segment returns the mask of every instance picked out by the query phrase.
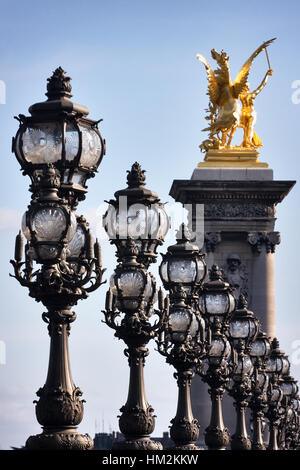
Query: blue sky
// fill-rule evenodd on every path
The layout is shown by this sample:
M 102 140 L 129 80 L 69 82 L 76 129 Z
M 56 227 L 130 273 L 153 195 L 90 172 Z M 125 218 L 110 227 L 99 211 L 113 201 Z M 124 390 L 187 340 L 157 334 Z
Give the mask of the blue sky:
M 0 366 L 0 448 L 22 445 L 29 434 L 38 433 L 40 428 L 35 419 L 33 401 L 36 390 L 45 382 L 49 342 L 46 326 L 41 319 L 43 308 L 28 297 L 26 290 L 7 275 L 10 269 L 8 262 L 14 251 L 14 240 L 20 217 L 29 202 L 28 178 L 22 176 L 17 162 L 11 151 L 11 139 L 18 127 L 13 115 L 26 114 L 30 105 L 44 99 L 46 80 L 59 64 L 72 76 L 73 100 L 89 107 L 92 119 L 104 118 L 101 128 L 107 143 L 107 152 L 96 178 L 90 181 L 88 198 L 81 206 L 81 211 L 94 220 L 96 209 L 117 190 L 125 186 L 126 171 L 136 159 L 147 171 L 148 186 L 158 192 L 163 201 L 172 201 L 168 194 L 173 179 L 190 177 L 201 156 L 198 146 L 205 137 L 200 130 L 205 127 L 204 110 L 207 106 L 207 85 L 203 66 L 195 58 L 197 51 L 209 58 L 211 49 L 223 49 L 229 54 L 233 79 L 243 63 L 257 46 L 266 39 L 277 37 L 277 41 L 268 50 L 274 74 L 256 102 L 258 117 L 256 129 L 264 144 L 260 158 L 274 168 L 275 179 L 298 180 L 300 172 L 299 155 L 300 106 L 292 103 L 292 83 L 300 78 L 300 4 L 296 1 L 253 1 L 247 4 L 239 1 L 223 2 L 160 0 L 146 1 L 92 0 L 88 2 L 54 0 L 46 5 L 38 1 L 1 1 L 0 5 L 0 79 L 6 83 L 6 104 L 0 104 L 1 197 L 0 202 L 1 311 L 0 324 L 0 340 L 7 344 L 7 364 Z M 115 339 L 111 330 L 101 322 L 105 291 L 104 286 L 76 308 L 78 319 L 73 325 L 70 343 L 73 377 L 76 384 L 81 387 L 87 400 L 85 418 L 79 430 L 94 435 L 96 419 L 98 429 L 117 429 L 116 413 L 126 398 L 128 374 L 127 362 L 122 352 L 123 344 Z M 299 248 L 299 188 L 298 184 L 278 209 L 277 230 L 281 231 L 282 241 L 275 255 L 275 275 L 277 322 L 277 333 L 285 350 L 297 358 L 293 347 L 300 338 L 298 294 Z M 147 395 L 158 416 L 155 434 L 161 434 L 175 413 L 176 385 L 172 377 L 172 370 L 156 352 L 147 360 L 146 375 Z M 262 53 L 255 61 L 249 80 L 252 88 L 259 84 L 267 68 L 266 57 Z M 115 264 L 114 251 L 107 242 L 103 242 L 103 259 L 110 275 Z M 300 366 L 295 364 L 292 369 L 295 376 L 300 380 Z

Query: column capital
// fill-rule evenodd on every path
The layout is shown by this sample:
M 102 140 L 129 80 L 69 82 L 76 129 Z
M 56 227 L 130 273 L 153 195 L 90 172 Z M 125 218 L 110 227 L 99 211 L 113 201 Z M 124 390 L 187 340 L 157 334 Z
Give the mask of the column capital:
M 260 254 L 262 252 L 262 248 L 265 244 L 267 254 L 268 253 L 274 253 L 275 251 L 276 245 L 280 244 L 280 232 L 248 232 L 247 241 L 251 246 L 254 253 Z

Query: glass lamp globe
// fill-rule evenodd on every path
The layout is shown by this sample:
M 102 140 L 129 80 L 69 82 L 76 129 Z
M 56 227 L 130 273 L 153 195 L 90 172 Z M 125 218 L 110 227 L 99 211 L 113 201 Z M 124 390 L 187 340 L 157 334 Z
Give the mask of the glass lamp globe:
M 48 80 L 47 93 L 48 101 L 32 105 L 29 109 L 31 117 L 19 116 L 20 127 L 13 142 L 13 150 L 24 172 L 30 175 L 33 183 L 33 189 L 38 182 L 39 176 L 43 165 L 52 163 L 59 172 L 61 179 L 60 194 L 70 196 L 72 190 L 78 199 L 83 199 L 86 191 L 86 180 L 93 176 L 99 165 L 105 152 L 105 144 L 97 128 L 97 122 L 87 118 L 89 110 L 85 107 L 72 102 L 70 79 L 60 66 Z
M 292 400 L 292 404 L 291 404 L 293 409 L 296 411 L 298 411 L 300 409 L 300 405 L 299 398 L 295 398 Z
M 250 357 L 247 355 L 242 356 L 244 357 L 239 357 L 238 360 L 237 364 L 234 370 L 234 374 L 233 375 L 237 377 L 246 375 L 251 376 L 253 372 L 253 364 Z
M 148 267 L 150 263 L 155 261 L 157 256 L 157 247 L 162 244 L 165 237 L 170 227 L 170 222 L 163 203 L 161 203 L 156 193 L 145 188 L 145 172 L 136 161 L 128 173 L 127 179 L 128 187 L 115 193 L 115 200 L 110 200 L 108 209 L 103 218 L 103 225 L 112 243 L 117 246 L 119 260 L 121 260 L 126 250 L 126 240 L 129 238 L 133 240 L 138 252 L 137 261 Z
M 249 345 L 254 339 L 258 333 L 259 329 L 259 322 L 258 320 L 251 311 L 247 309 L 247 302 L 244 296 L 241 295 L 238 304 L 238 308 L 234 312 L 230 322 L 229 327 L 230 335 L 234 343 L 242 339 L 245 343 L 245 345 Z
M 214 264 L 210 270 L 210 281 L 204 284 L 203 288 L 203 292 L 199 297 L 199 308 L 202 314 L 212 323 L 217 316 L 221 321 L 225 321 L 235 309 L 236 302 L 228 283 L 224 282 L 222 278 L 222 271 Z
M 76 231 L 73 237 L 69 243 L 68 244 L 68 259 L 75 259 L 79 258 L 84 249 L 84 248 L 86 244 L 86 231 L 83 225 L 79 223 L 77 225 Z
M 167 253 L 162 255 L 163 260 L 160 266 L 160 276 L 166 289 L 171 290 L 178 285 L 182 286 L 185 291 L 189 294 L 194 292 L 202 283 L 206 275 L 206 266 L 203 255 L 201 254 L 197 245 L 190 243 L 191 236 L 186 226 L 183 223 L 177 233 L 177 244 L 169 247 Z
M 284 375 L 288 374 L 290 368 L 290 364 L 288 359 L 286 355 L 280 350 L 279 345 L 279 341 L 275 338 L 274 338 L 271 344 L 271 349 L 270 356 L 267 360 L 266 365 L 266 370 L 271 373 L 274 373 L 278 375 Z
M 293 377 L 289 376 L 285 376 L 283 380 L 280 385 L 281 390 L 284 396 L 291 397 L 293 397 L 297 395 L 298 389 L 296 382 Z
M 49 260 L 53 260 L 60 256 L 63 246 L 63 242 L 70 242 L 75 233 L 77 224 L 75 216 L 73 212 L 65 208 L 52 206 L 44 207 L 40 206 L 29 210 L 23 215 L 22 222 L 22 231 L 32 247 L 33 258 L 39 262 L 43 262 Z
M 254 360 L 258 358 L 262 358 L 263 359 L 267 357 L 270 353 L 271 348 L 269 340 L 266 334 L 265 333 L 260 331 L 257 336 L 255 340 L 252 342 L 250 351 L 250 355 Z
M 156 302 L 157 298 L 157 293 L 154 281 L 150 274 L 148 272 L 141 269 L 130 269 L 130 268 L 119 270 L 117 268 L 115 272 L 111 277 L 110 282 L 110 288 L 112 293 L 116 298 L 117 302 L 116 305 L 121 311 L 128 312 L 132 312 L 136 311 L 140 308 L 146 308 L 146 310 L 150 310 L 152 304 Z
M 169 315 L 168 322 L 168 335 L 170 336 L 170 340 L 174 343 L 184 343 L 188 339 L 192 340 L 196 338 L 204 328 L 204 323 L 203 319 L 196 316 L 194 312 L 187 308 L 178 308 L 174 307 L 171 311 Z
M 229 342 L 225 336 L 223 335 L 216 335 L 218 336 L 213 336 L 208 349 L 208 360 L 210 364 L 215 365 L 219 365 L 230 358 L 231 352 L 231 347 Z
M 268 398 L 269 400 L 273 405 L 278 404 L 281 402 L 283 395 L 281 389 L 278 387 L 272 387 L 270 392 L 268 394 Z

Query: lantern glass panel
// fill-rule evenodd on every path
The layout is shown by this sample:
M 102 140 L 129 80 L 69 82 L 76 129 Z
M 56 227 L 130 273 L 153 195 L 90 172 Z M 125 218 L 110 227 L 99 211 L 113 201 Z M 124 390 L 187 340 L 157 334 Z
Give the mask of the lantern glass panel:
M 224 353 L 226 354 L 227 353 L 226 349 L 228 349 L 227 341 L 222 339 L 223 338 L 214 338 L 216 339 L 212 339 L 211 344 L 209 350 L 208 356 L 211 357 L 223 357 Z M 230 344 L 229 347 L 230 349 Z
M 200 308 L 203 313 L 214 314 L 218 315 L 227 313 L 229 309 L 229 298 L 227 293 L 223 293 L 219 294 L 204 294 L 206 295 L 200 297 L 200 303 L 199 301 Z M 203 308 L 204 306 L 204 311 L 202 310 Z M 205 308 L 206 305 L 206 310 Z
M 82 134 L 82 153 L 80 159 L 80 165 L 89 168 L 93 168 L 97 166 L 101 153 L 101 141 L 99 136 L 95 130 L 81 125 L 79 127 Z
M 249 335 L 250 337 L 250 325 L 248 321 L 249 320 L 234 320 L 230 322 L 230 334 L 232 338 L 237 338 L 235 339 L 242 338 L 248 338 Z
M 74 258 L 79 256 L 80 255 L 85 244 L 85 232 L 82 227 L 78 225 L 74 236 L 70 242 L 69 241 L 68 248 L 69 252 L 68 257 Z
M 234 373 L 237 375 L 246 374 L 251 375 L 251 374 L 253 371 L 253 365 L 251 360 L 250 357 L 246 356 L 247 357 L 241 358 L 238 361 L 238 363 Z
M 284 375 L 288 373 L 289 371 L 290 365 L 289 361 L 286 357 L 282 357 L 282 374 Z
M 282 370 L 282 358 L 280 357 L 270 357 L 267 361 L 266 363 L 266 367 L 269 373 L 270 372 L 279 372 L 279 374 Z
M 270 401 L 274 403 L 274 402 L 278 402 L 280 400 L 281 396 L 280 390 L 277 388 L 273 388 L 272 391 L 270 398 Z
M 265 340 L 261 339 L 257 339 L 252 343 L 251 348 L 250 355 L 254 357 L 261 357 L 265 355 L 267 351 L 267 344 L 268 344 Z
M 35 233 L 37 241 L 60 241 L 61 238 L 67 226 L 67 221 L 65 212 L 61 209 L 56 207 L 46 207 L 35 212 L 32 218 L 32 229 Z M 66 238 L 69 242 L 74 236 L 77 224 L 76 219 L 73 213 L 71 213 L 70 218 L 70 225 L 67 231 Z
M 77 129 L 74 124 L 70 123 L 67 123 L 66 128 L 66 135 L 65 148 L 66 160 L 71 161 L 73 161 L 76 156 L 77 156 L 79 149 L 79 134 Z
M 234 311 L 236 307 L 236 303 L 235 298 L 231 293 L 228 293 L 229 301 L 229 312 L 227 313 L 230 313 Z
M 61 159 L 62 149 L 62 128 L 60 122 L 54 122 L 50 123 L 45 123 L 35 124 L 29 127 L 27 127 L 22 137 L 22 148 L 26 161 L 35 164 L 53 163 Z
M 141 272 L 135 271 L 130 272 L 125 272 L 120 275 L 117 280 L 119 289 L 122 291 L 122 296 L 127 297 L 138 297 L 142 292 L 145 286 L 145 282 L 144 277 Z
M 202 259 L 197 259 L 196 262 L 198 266 L 198 271 L 197 276 L 195 280 L 198 283 L 204 279 L 205 273 L 205 265 Z
M 168 261 L 163 261 L 161 265 L 160 270 L 161 277 L 164 282 L 168 282 L 169 281 L 168 276 L 168 271 L 167 273 L 168 265 Z
M 190 334 L 193 338 L 198 333 L 199 325 L 196 316 L 192 314 L 187 310 L 176 310 L 170 313 L 168 322 L 170 327 L 172 331 L 171 336 L 172 334 L 172 339 L 176 342 L 183 342 L 186 338 L 188 329 Z
M 130 237 L 134 239 L 139 238 L 147 238 L 150 231 L 151 223 L 151 217 L 154 213 L 149 211 L 147 207 L 141 204 L 134 204 L 128 207 L 127 216 L 127 221 L 126 219 L 126 215 L 122 210 L 121 213 L 118 211 L 117 221 L 119 230 L 119 234 L 125 231 L 126 236 Z
M 283 393 L 283 394 L 288 396 L 292 395 L 293 391 L 293 383 L 288 382 L 285 382 L 281 383 L 280 387 Z
M 169 229 L 169 217 L 163 205 L 162 204 L 160 205 L 156 205 L 157 207 L 156 211 L 157 210 L 159 217 L 159 221 L 157 234 L 156 238 L 159 239 L 164 239 Z
M 172 258 L 169 262 L 169 273 L 170 281 L 176 283 L 191 283 L 195 280 L 196 276 L 196 264 L 194 260 L 188 259 Z

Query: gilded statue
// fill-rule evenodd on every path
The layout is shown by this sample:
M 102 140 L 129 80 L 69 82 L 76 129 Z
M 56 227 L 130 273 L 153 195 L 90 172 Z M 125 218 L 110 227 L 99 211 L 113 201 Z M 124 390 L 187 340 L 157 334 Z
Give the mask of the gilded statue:
M 264 87 L 269 76 L 273 73 L 270 67 L 268 56 L 267 56 L 269 68 L 260 86 L 253 92 L 249 91 L 248 77 L 253 60 L 257 57 L 259 53 L 265 50 L 267 55 L 267 48 L 276 38 L 263 42 L 258 48 L 257 48 L 244 64 L 240 70 L 232 85 L 230 76 L 229 57 L 226 52 L 222 51 L 219 53 L 213 48 L 211 52 L 212 58 L 218 63 L 218 68 L 214 71 L 203 55 L 197 53 L 197 58 L 205 65 L 208 81 L 208 93 L 210 100 L 206 118 L 211 123 L 202 131 L 209 131 L 209 138 L 204 141 L 200 147 L 204 151 L 211 149 L 230 149 L 233 136 L 237 128 L 240 127 L 244 129 L 244 138 L 242 143 L 239 148 L 242 149 L 256 148 L 261 146 L 261 142 L 254 130 L 254 126 L 256 121 L 256 112 L 254 108 L 254 102 L 257 95 Z
M 242 104 L 241 116 L 240 118 L 239 127 L 244 128 L 244 137 L 242 142 L 241 147 L 248 148 L 257 148 L 262 146 L 262 142 L 254 130 L 254 126 L 256 122 L 257 114 L 254 108 L 254 102 L 256 97 L 262 90 L 266 84 L 269 76 L 273 74 L 273 70 L 269 69 L 265 75 L 261 83 L 256 90 L 250 92 L 249 89 L 250 88 L 248 83 L 246 83 L 245 91 L 242 92 L 239 97 Z

